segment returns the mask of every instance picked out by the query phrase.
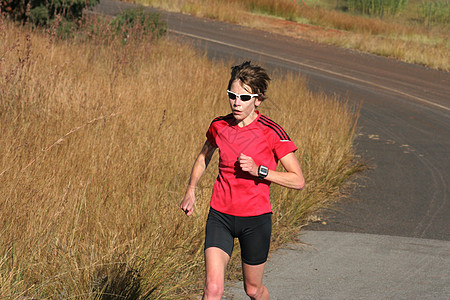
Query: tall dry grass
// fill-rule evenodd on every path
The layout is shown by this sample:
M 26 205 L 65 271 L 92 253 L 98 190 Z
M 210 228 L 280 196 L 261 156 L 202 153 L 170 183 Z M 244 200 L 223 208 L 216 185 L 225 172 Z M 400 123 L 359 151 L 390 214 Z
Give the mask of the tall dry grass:
M 213 63 L 186 46 L 164 40 L 132 39 L 126 42 L 98 36 L 83 39 L 59 40 L 53 34 L 21 28 L 0 18 L 0 298 L 17 298 L 110 299 L 117 297 L 128 299 L 169 299 L 192 298 L 200 292 L 203 279 L 203 235 L 211 188 L 217 172 L 217 164 L 212 163 L 197 189 L 198 199 L 194 215 L 188 219 L 178 207 L 184 192 L 192 164 L 205 138 L 205 132 L 213 117 L 229 113 L 225 92 L 230 64 Z M 353 141 L 357 112 L 337 99 L 309 93 L 303 79 L 289 76 L 274 78 L 269 91 L 270 99 L 263 104 L 262 111 L 284 126 L 300 149 L 297 154 L 301 161 L 307 182 L 306 190 L 298 192 L 274 186 L 271 194 L 274 211 L 274 248 L 289 239 L 314 211 L 336 196 L 346 179 L 361 168 L 353 153 Z M 232 259 L 229 276 L 239 269 L 239 259 Z

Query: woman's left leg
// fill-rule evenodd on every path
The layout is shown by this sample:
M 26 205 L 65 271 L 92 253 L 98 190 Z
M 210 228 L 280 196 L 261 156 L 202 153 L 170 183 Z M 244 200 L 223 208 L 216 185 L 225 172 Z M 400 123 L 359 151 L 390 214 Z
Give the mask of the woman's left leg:
M 242 266 L 244 281 L 244 288 L 246 293 L 251 299 L 258 300 L 265 300 L 269 299 L 269 294 L 268 289 L 264 286 L 263 282 L 263 278 L 265 263 L 257 265 L 250 265 L 242 262 Z
M 244 280 L 244 290 L 251 299 L 269 299 L 269 293 L 267 289 L 263 284 L 263 277 L 265 265 L 269 253 L 272 224 L 272 213 L 251 217 L 242 218 L 242 233 L 239 237 L 241 248 L 242 267 Z

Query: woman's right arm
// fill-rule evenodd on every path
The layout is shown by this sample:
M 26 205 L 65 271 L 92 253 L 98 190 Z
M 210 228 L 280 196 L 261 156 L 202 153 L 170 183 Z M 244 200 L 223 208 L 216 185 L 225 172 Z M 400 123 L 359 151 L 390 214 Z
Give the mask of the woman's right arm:
M 207 167 L 214 152 L 216 147 L 212 146 L 207 140 L 203 146 L 203 147 L 194 163 L 191 173 L 189 183 L 185 195 L 179 207 L 185 212 L 188 217 L 193 213 L 193 209 L 195 201 L 195 189 L 200 178 L 203 174 Z

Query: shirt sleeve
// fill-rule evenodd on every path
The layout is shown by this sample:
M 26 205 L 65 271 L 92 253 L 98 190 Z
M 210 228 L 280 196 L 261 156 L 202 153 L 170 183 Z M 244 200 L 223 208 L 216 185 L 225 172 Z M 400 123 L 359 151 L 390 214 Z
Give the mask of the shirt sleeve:
M 277 160 L 281 159 L 283 157 L 288 154 L 292 152 L 294 152 L 298 149 L 294 143 L 290 140 L 282 140 L 278 138 L 275 142 L 273 150 Z
M 272 143 L 273 151 L 277 160 L 292 152 L 294 152 L 298 149 L 284 129 L 284 128 L 277 124 L 276 123 L 276 128 L 277 130 L 272 131 Z

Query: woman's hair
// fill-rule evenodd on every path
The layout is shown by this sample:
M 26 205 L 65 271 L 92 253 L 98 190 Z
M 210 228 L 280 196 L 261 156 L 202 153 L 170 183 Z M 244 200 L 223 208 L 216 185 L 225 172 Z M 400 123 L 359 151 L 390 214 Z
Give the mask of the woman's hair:
M 265 69 L 259 66 L 251 64 L 251 61 L 246 61 L 241 64 L 232 67 L 231 76 L 228 85 L 228 89 L 230 89 L 232 84 L 235 80 L 239 80 L 241 85 L 245 85 L 249 86 L 252 90 L 247 92 L 259 94 L 261 102 L 266 99 L 265 93 L 267 89 L 269 81 L 271 80 L 267 73 Z

